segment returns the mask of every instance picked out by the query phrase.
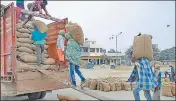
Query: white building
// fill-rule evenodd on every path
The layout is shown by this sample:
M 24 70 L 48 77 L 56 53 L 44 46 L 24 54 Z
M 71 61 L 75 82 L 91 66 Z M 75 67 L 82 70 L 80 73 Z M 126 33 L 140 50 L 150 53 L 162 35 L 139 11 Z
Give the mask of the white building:
M 112 64 L 112 63 L 117 64 L 121 64 L 121 58 L 122 54 L 120 53 L 115 54 L 117 53 L 107 53 L 105 49 L 103 49 L 101 45 L 96 43 L 96 41 L 91 41 L 85 40 L 85 43 L 81 47 L 82 55 L 81 53 L 82 58 L 81 56 L 82 60 L 84 60 L 90 62 L 92 60 L 94 60 L 96 63 L 98 65 L 103 63 L 103 61 L 101 57 L 101 55 L 103 55 L 105 51 L 105 54 L 111 58 L 111 60 L 109 60 L 109 63 Z

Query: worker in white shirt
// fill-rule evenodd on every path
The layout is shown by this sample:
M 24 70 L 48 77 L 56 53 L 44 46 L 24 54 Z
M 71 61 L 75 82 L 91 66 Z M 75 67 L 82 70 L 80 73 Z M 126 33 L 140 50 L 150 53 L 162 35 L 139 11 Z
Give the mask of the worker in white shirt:
M 59 67 L 60 69 L 60 65 L 63 61 L 64 63 L 64 47 L 65 49 L 64 44 L 65 40 L 64 35 L 65 37 L 65 31 L 63 30 L 62 29 L 59 33 L 57 41 L 57 52 L 59 60 Z

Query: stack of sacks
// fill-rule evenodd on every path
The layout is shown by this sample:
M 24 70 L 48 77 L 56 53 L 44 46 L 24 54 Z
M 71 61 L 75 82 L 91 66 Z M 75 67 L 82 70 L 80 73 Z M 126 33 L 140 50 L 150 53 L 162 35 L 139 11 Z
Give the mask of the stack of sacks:
M 37 64 L 37 56 L 36 47 L 34 41 L 33 41 L 30 39 L 31 33 L 34 29 L 33 22 L 34 21 L 29 21 L 26 25 L 22 26 L 23 22 L 18 23 L 16 26 L 17 45 L 17 71 L 26 70 L 36 69 L 38 67 Z M 42 68 L 46 69 L 50 68 L 54 68 L 56 67 L 55 64 L 55 60 L 51 58 L 48 57 L 48 55 L 47 51 L 48 45 L 45 44 L 44 49 L 45 49 L 44 52 L 44 62 L 41 64 L 43 64 Z
M 83 45 L 84 43 L 84 34 L 82 29 L 77 23 L 73 23 L 71 22 L 67 24 L 66 27 L 66 28 L 71 35 L 72 35 L 73 39 L 77 41 L 80 45 Z
M 173 97 L 171 96 L 176 96 L 175 92 L 176 88 L 175 87 L 175 83 L 173 82 L 171 82 L 167 79 L 169 78 L 164 78 L 166 79 L 162 80 L 162 95 L 164 96 Z
M 106 92 L 113 91 L 122 91 L 120 90 L 131 91 L 133 87 L 134 88 L 135 88 L 137 84 L 138 83 L 133 83 L 131 84 L 125 81 L 127 81 L 127 80 L 122 78 L 116 77 L 107 77 L 107 78 L 91 79 L 89 78 L 87 81 L 86 87 L 90 88 L 90 90 L 98 90 Z

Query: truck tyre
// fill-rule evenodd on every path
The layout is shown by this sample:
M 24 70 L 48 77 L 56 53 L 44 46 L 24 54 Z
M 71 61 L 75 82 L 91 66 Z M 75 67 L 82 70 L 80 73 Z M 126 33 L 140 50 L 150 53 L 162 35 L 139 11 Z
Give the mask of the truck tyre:
M 43 99 L 46 95 L 46 92 L 44 91 L 42 91 L 40 96 L 39 99 Z
M 41 92 L 37 92 L 33 93 L 30 93 L 26 95 L 28 96 L 29 100 L 36 100 L 40 98 L 41 94 Z

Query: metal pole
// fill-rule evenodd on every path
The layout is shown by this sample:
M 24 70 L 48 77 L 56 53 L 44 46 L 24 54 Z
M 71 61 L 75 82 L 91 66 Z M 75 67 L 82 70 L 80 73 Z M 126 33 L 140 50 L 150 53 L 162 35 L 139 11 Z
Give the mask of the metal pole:
M 116 61 L 115 65 L 117 65 L 117 34 L 116 37 Z

